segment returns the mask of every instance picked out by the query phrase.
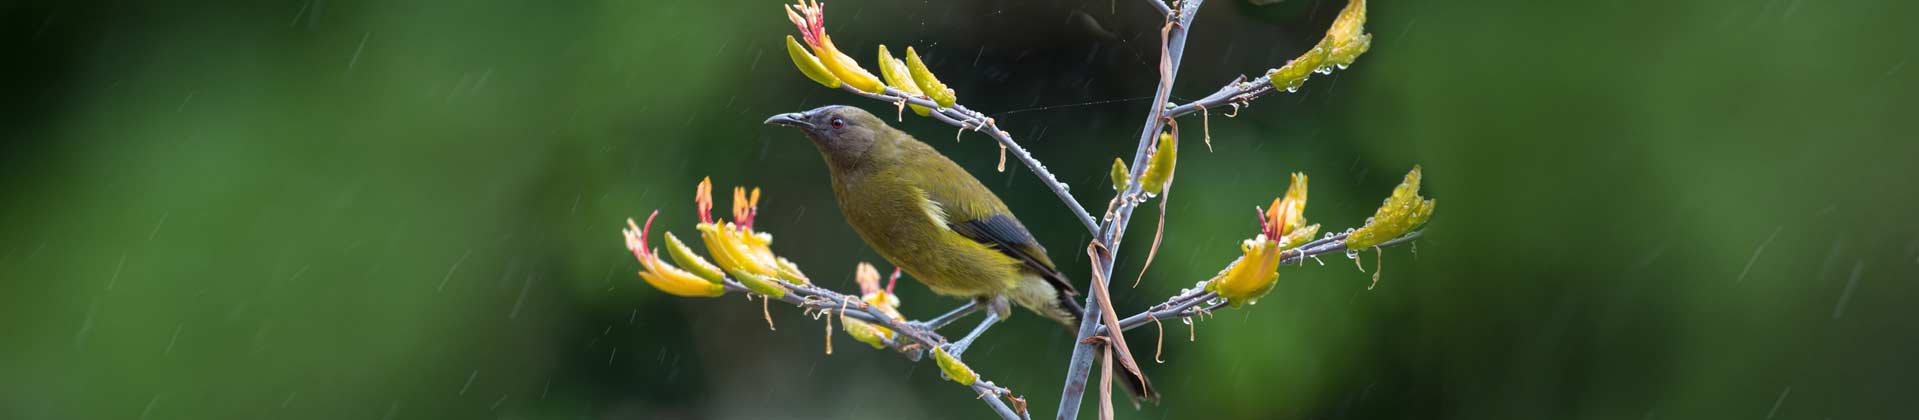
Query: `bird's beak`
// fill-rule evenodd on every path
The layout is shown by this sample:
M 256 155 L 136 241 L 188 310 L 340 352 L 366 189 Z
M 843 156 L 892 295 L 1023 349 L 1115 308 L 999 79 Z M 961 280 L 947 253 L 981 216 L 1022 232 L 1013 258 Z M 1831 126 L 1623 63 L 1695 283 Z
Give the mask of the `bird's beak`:
M 784 113 L 771 116 L 763 122 L 766 124 L 781 125 L 801 128 L 806 129 L 812 129 L 813 125 L 806 121 L 805 114 L 801 113 Z

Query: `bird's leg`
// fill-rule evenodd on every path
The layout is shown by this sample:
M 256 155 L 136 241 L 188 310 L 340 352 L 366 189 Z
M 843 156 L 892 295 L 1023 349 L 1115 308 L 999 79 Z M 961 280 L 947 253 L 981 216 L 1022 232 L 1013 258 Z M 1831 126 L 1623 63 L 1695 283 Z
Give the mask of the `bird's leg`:
M 975 301 L 976 306 L 982 306 L 986 308 L 985 318 L 970 332 L 959 340 L 942 346 L 948 353 L 956 357 L 962 353 L 980 336 L 1010 313 L 1009 303 L 1003 298 L 981 298 Z
M 999 314 L 988 310 L 983 320 L 969 333 L 964 337 L 957 341 L 942 346 L 947 353 L 957 357 L 961 355 L 976 339 L 984 333 L 992 326 L 1001 320 Z
M 934 331 L 944 327 L 974 312 L 978 311 L 981 307 L 977 301 L 969 301 L 956 309 L 927 321 L 915 321 L 909 322 L 909 325 L 928 331 Z

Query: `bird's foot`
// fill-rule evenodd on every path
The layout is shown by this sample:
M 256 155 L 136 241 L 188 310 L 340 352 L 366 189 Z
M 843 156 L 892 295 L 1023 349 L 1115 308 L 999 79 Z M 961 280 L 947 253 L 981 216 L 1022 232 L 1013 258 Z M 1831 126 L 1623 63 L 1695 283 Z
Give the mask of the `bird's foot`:
M 952 356 L 957 357 L 966 351 L 971 345 L 991 327 L 1001 320 L 1001 316 L 996 313 L 988 311 L 981 323 L 977 326 L 968 334 L 958 340 L 941 345 L 940 348 Z
M 953 310 L 932 319 L 925 321 L 909 321 L 906 323 L 909 327 L 918 329 L 930 333 L 951 324 L 953 322 L 979 310 L 982 307 L 976 302 L 969 302 Z

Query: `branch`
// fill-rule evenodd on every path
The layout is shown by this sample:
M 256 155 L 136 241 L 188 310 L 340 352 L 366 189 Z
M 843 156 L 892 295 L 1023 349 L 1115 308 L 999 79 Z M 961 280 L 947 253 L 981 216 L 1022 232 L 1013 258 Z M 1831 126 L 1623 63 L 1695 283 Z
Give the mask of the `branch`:
M 1348 232 L 1304 244 L 1292 250 L 1282 258 L 1281 265 L 1292 264 L 1303 264 L 1303 259 L 1334 252 L 1346 251 L 1345 240 L 1350 233 Z M 1381 243 L 1373 248 L 1389 246 L 1409 242 L 1422 236 L 1423 231 L 1413 231 L 1391 240 Z
M 1205 110 L 1230 106 L 1235 108 L 1248 103 L 1256 98 L 1275 91 L 1268 72 L 1248 82 L 1243 74 L 1213 93 L 1193 102 L 1176 106 L 1166 111 L 1166 118 L 1177 118 Z
M 1063 203 L 1067 205 L 1089 233 L 1098 234 L 1099 226 L 1089 213 L 1070 193 L 1067 186 L 1058 180 L 1048 169 L 1017 143 L 1009 134 L 998 127 L 995 120 L 961 105 L 943 108 L 929 98 L 909 94 L 892 87 L 886 87 L 882 93 L 870 93 L 843 84 L 840 89 L 869 98 L 899 104 L 903 109 L 906 104 L 923 106 L 932 110 L 931 116 L 940 121 L 963 129 L 981 132 L 998 141 L 1003 150 L 1010 150 L 1017 159 L 1036 175 Z
M 1173 297 L 1138 314 L 1119 321 L 1122 330 L 1130 330 L 1156 320 L 1185 319 L 1209 312 L 1226 304 L 1225 300 L 1217 300 L 1218 294 L 1201 288 Z M 1280 265 L 1303 264 L 1305 259 L 1331 253 L 1345 251 L 1345 239 L 1349 234 L 1341 234 L 1313 241 L 1282 253 Z M 1421 231 L 1414 231 L 1376 246 L 1379 247 L 1389 246 L 1409 242 L 1421 236 Z M 1102 326 L 1098 334 L 1106 334 L 1108 330 Z
M 1025 408 L 1024 400 L 1012 395 L 1010 390 L 983 379 L 977 379 L 971 387 L 1003 419 L 1014 420 L 1031 420 L 1030 411 Z M 1005 395 L 1011 400 L 1016 401 L 1017 408 L 1009 406 L 998 397 Z
M 1162 49 L 1163 54 L 1159 69 L 1161 78 L 1140 136 L 1131 168 L 1131 179 L 1142 179 L 1147 167 L 1147 158 L 1162 127 L 1165 108 L 1183 55 L 1189 25 L 1204 0 L 1184 0 L 1179 3 L 1180 9 L 1177 14 L 1169 14 Z M 1096 340 L 1088 340 L 1095 335 L 1101 319 L 1101 311 L 1111 308 L 1101 308 L 1098 296 L 1088 296 L 1084 306 L 1086 311 L 1078 330 L 1074 349 L 1063 388 L 1057 419 L 1076 419 L 1081 403 L 1095 352 Z M 1142 199 L 1142 183 L 1132 182 L 1110 201 L 1106 221 L 1093 240 L 1103 243 L 1106 252 L 1094 263 L 1096 272 L 1111 273 L 1119 247 L 1119 241 L 1134 209 Z M 1107 278 L 1090 280 L 1098 282 L 1111 281 Z
M 1330 74 L 1333 68 L 1344 69 L 1369 48 L 1372 37 L 1364 32 L 1366 5 L 1364 0 L 1350 0 L 1335 19 L 1323 38 L 1307 52 L 1277 68 L 1268 70 L 1250 82 L 1242 75 L 1213 93 L 1191 103 L 1177 106 L 1165 112 L 1169 119 L 1226 106 L 1237 107 L 1248 104 L 1254 99 L 1277 90 L 1273 77 L 1278 73 L 1285 91 L 1292 92 L 1314 73 Z
M 912 326 L 909 322 L 889 316 L 855 296 L 846 295 L 810 284 L 797 284 L 779 281 L 788 289 L 787 293 L 775 300 L 811 310 L 820 310 L 825 315 L 837 311 L 839 316 L 858 320 L 893 330 L 904 340 L 887 340 L 887 346 L 901 352 L 910 360 L 920 361 L 921 351 L 945 343 L 946 339 L 937 333 Z M 970 387 L 983 400 L 1004 420 L 1030 420 L 1030 416 L 1024 406 L 1023 400 L 1011 391 L 979 377 Z M 738 292 L 763 298 L 769 298 L 752 291 L 732 278 L 724 278 L 723 284 L 727 292 Z M 1001 397 L 1015 402 L 1017 410 L 1007 404 Z

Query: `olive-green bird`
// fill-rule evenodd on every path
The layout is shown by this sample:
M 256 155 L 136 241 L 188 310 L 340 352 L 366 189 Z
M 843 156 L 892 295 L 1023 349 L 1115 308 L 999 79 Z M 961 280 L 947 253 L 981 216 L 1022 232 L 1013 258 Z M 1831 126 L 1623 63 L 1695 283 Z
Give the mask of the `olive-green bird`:
M 1084 313 L 1077 300 L 1078 292 L 1008 207 L 978 180 L 938 151 L 862 109 L 845 106 L 826 106 L 804 112 L 775 115 L 764 122 L 801 128 L 821 153 L 830 172 L 833 189 L 844 217 L 861 238 L 884 258 L 938 294 L 974 298 L 973 302 L 922 325 L 935 329 L 984 306 L 987 318 L 964 338 L 947 346 L 948 353 L 958 354 L 991 325 L 1011 315 L 1008 301 L 1075 329 Z M 1126 375 L 1124 382 L 1134 399 L 1156 400 L 1157 395 L 1147 380 Z

